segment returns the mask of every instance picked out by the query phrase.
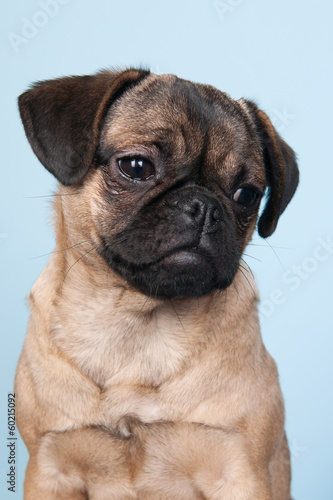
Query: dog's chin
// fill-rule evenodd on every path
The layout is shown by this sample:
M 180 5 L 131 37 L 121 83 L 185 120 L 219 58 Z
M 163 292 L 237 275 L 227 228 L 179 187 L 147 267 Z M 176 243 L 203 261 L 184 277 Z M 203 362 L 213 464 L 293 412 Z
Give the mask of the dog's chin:
M 215 262 L 208 256 L 196 250 L 181 250 L 172 253 L 148 265 L 142 266 L 129 263 L 122 259 L 113 258 L 112 262 L 108 262 L 111 268 L 119 274 L 129 283 L 141 292 L 150 297 L 165 299 L 177 297 L 201 297 L 208 294 L 217 289 L 222 290 L 227 288 L 232 282 L 237 270 L 238 266 L 228 266 L 227 272 L 221 274 L 221 269 L 217 268 Z

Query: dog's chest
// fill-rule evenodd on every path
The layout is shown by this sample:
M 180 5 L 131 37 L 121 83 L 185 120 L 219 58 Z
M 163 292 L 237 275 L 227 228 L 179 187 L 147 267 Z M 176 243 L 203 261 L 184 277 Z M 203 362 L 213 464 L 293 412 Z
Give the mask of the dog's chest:
M 180 370 L 188 358 L 193 357 L 193 346 L 198 347 L 193 338 L 202 335 L 199 324 L 195 326 L 179 318 L 175 315 L 156 314 L 143 321 L 133 317 L 125 318 L 115 312 L 107 318 L 99 314 L 91 314 L 87 309 L 76 316 L 76 321 L 71 321 L 70 317 L 66 315 L 66 322 L 59 322 L 54 330 L 55 340 L 75 363 L 91 378 L 100 386 L 107 386 L 115 384 L 139 384 L 153 386 L 158 386 Z

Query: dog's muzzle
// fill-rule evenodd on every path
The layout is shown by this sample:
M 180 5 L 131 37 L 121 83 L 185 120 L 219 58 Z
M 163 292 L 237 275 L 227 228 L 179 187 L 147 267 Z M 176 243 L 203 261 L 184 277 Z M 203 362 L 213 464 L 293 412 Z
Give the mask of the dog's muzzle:
M 144 293 L 150 296 L 164 297 L 187 296 L 201 296 L 209 293 L 214 289 L 223 289 L 230 285 L 238 268 L 239 257 L 234 226 L 219 199 L 208 189 L 197 186 L 185 186 L 166 193 L 151 202 L 141 209 L 126 229 L 109 243 L 105 238 L 103 254 L 112 269 L 118 273 Z

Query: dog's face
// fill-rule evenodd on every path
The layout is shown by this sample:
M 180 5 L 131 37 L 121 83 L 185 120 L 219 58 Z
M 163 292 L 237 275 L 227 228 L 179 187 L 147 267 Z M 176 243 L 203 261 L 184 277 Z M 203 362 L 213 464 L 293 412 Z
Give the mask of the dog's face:
M 105 201 L 99 234 L 101 238 L 100 250 L 111 267 L 146 294 L 171 297 L 176 295 L 199 296 L 211 292 L 214 288 L 223 289 L 231 283 L 238 268 L 240 256 L 253 230 L 260 200 L 266 185 L 265 172 L 263 168 L 259 141 L 252 129 L 248 130 L 242 114 L 235 113 L 235 106 L 230 107 L 226 98 L 206 87 L 192 84 L 170 76 L 151 77 L 122 97 L 109 111 L 102 131 L 98 155 L 104 178 L 103 197 Z
M 238 269 L 241 255 L 255 228 L 261 198 L 269 187 L 268 199 L 259 223 L 259 233 L 266 237 L 274 231 L 278 218 L 292 197 L 298 183 L 298 172 L 293 152 L 277 134 L 267 116 L 249 101 L 233 101 L 225 94 L 209 86 L 195 84 L 170 75 L 157 76 L 144 71 L 129 70 L 121 73 L 104 72 L 90 77 L 76 77 L 40 83 L 20 97 L 20 110 L 28 138 L 39 159 L 60 181 L 79 196 L 66 201 L 65 215 L 69 225 L 73 224 L 77 238 L 88 237 L 110 268 L 143 293 L 155 297 L 201 296 L 230 285 Z

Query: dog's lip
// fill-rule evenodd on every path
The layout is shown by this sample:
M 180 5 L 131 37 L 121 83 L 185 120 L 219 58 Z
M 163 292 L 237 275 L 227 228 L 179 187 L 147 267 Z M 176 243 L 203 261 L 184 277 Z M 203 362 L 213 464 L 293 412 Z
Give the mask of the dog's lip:
M 112 260 L 115 260 L 123 265 L 127 267 L 132 267 L 138 270 L 144 271 L 156 266 L 166 264 L 166 265 L 175 264 L 181 265 L 182 264 L 186 264 L 203 262 L 205 259 L 205 252 L 203 252 L 197 247 L 180 247 L 172 250 L 154 260 L 148 261 L 149 262 L 136 263 L 132 262 L 121 256 L 112 252 Z M 207 261 L 207 255 L 206 258 Z
M 153 268 L 160 265 L 172 265 L 176 266 L 193 265 L 198 265 L 202 263 L 207 262 L 207 257 L 204 252 L 201 251 L 196 247 L 192 248 L 182 248 L 174 250 L 166 255 L 162 256 L 157 260 L 146 265 L 146 267 Z
M 109 255 L 107 259 L 112 267 L 115 262 L 122 267 L 138 272 L 144 272 L 150 269 L 152 270 L 156 269 L 160 266 L 168 266 L 173 265 L 179 267 L 187 265 L 192 266 L 203 264 L 203 265 L 213 261 L 214 259 L 209 250 L 201 247 L 202 246 L 181 246 L 170 250 L 163 255 L 159 256 L 153 260 L 142 262 L 134 262 L 126 258 L 126 256 L 120 254 L 112 251 L 110 247 L 106 246 L 109 251 Z
M 200 260 L 204 259 L 203 253 L 194 248 L 191 249 L 182 249 L 176 250 L 160 259 L 159 262 L 167 263 L 167 264 L 171 263 L 184 264 L 196 263 Z

